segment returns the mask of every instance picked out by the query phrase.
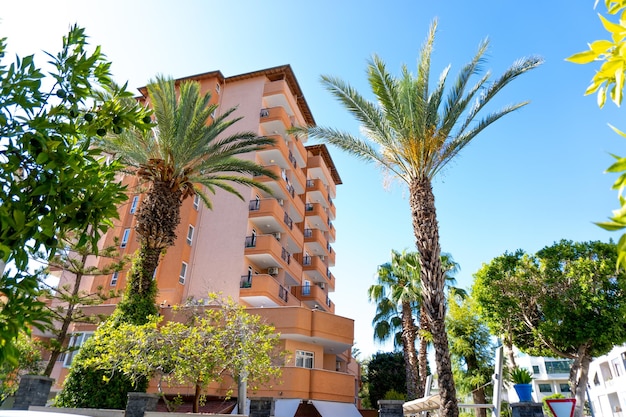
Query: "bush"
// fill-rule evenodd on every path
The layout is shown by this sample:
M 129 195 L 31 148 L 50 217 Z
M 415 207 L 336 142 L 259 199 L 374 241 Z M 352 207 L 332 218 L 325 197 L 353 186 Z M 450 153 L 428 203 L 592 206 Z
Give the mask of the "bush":
M 547 404 L 546 400 L 551 399 L 555 399 L 566 398 L 565 396 L 560 393 L 556 393 L 548 396 L 545 396 L 542 400 L 542 405 L 543 411 L 545 416 L 553 416 L 552 412 Z

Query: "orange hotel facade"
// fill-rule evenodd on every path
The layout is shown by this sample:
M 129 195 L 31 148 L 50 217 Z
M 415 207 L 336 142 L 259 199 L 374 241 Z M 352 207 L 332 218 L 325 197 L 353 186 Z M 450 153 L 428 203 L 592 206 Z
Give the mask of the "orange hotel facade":
M 233 116 L 243 118 L 232 127 L 233 131 L 252 131 L 275 139 L 275 144 L 245 156 L 271 169 L 279 179 L 256 177 L 272 190 L 272 195 L 257 189 L 239 188 L 243 196 L 250 196 L 246 202 L 220 190 L 212 198 L 213 210 L 206 208 L 199 199 L 186 199 L 182 205 L 176 245 L 167 250 L 155 273 L 159 291 L 157 299 L 163 315 L 168 316 L 170 307 L 192 299 L 201 304 L 211 291 L 236 299 L 252 313 L 260 315 L 280 333 L 281 347 L 290 352 L 282 370 L 282 383 L 247 394 L 251 398 L 272 399 L 276 404 L 328 402 L 346 406 L 357 403 L 358 383 L 358 364 L 351 358 L 354 330 L 354 320 L 336 315 L 331 296 L 335 289 L 335 277 L 331 271 L 337 257 L 332 245 L 337 235 L 333 223 L 337 212 L 333 202 L 341 179 L 325 145 L 305 145 L 306 138 L 289 134 L 288 129 L 293 126 L 311 125 L 315 122 L 291 67 L 286 65 L 225 78 L 219 70 L 181 79 L 199 81 L 203 93 L 211 92 L 213 103 L 219 104 L 218 110 L 238 106 Z M 128 201 L 119 208 L 119 219 L 104 239 L 109 244 L 119 237 L 121 254 L 133 254 L 138 246 L 134 229 L 136 212 L 141 202 L 134 177 L 126 177 L 131 192 Z M 126 282 L 126 271 L 83 281 L 83 290 L 98 288 L 123 290 Z M 60 389 L 73 355 L 69 354 L 59 359 L 52 376 L 57 380 L 53 389 Z M 94 331 L 93 326 L 76 324 L 71 343 L 79 345 Z M 207 391 L 208 395 L 225 395 L 226 387 L 215 386 Z M 96 307 L 103 312 L 112 311 L 112 304 Z M 185 395 L 185 386 L 174 390 Z M 139 91 L 145 96 L 147 91 L 143 88 Z M 68 278 L 61 275 L 61 283 Z

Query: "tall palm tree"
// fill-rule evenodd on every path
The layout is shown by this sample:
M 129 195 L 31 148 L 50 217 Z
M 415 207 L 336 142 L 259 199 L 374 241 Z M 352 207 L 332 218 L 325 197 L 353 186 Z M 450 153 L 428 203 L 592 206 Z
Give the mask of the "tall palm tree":
M 360 123 L 365 139 L 328 127 L 309 127 L 308 133 L 342 149 L 362 160 L 379 164 L 408 185 L 416 246 L 420 255 L 422 296 L 433 339 L 441 399 L 441 415 L 447 417 L 459 415 L 445 327 L 444 273 L 441 267 L 439 233 L 432 183 L 433 178 L 473 139 L 488 126 L 503 116 L 524 106 L 527 102 L 510 105 L 479 118 L 481 111 L 502 88 L 522 74 L 540 65 L 543 59 L 532 57 L 518 60 L 497 79 L 489 83 L 490 73 L 483 74 L 473 86 L 468 85 L 472 76 L 480 73 L 489 41 L 482 41 L 474 58 L 462 68 L 451 89 L 444 95 L 449 67 L 445 69 L 431 92 L 429 80 L 430 64 L 437 23 L 435 19 L 420 53 L 417 75 L 412 75 L 406 66 L 402 66 L 402 75 L 397 79 L 387 71 L 385 63 L 375 54 L 368 64 L 368 79 L 376 101 L 368 101 L 346 82 L 332 76 L 322 76 L 322 83 Z
M 393 338 L 395 347 L 402 347 L 404 356 L 407 379 L 407 394 L 411 399 L 423 397 L 424 393 L 428 371 L 427 354 L 427 347 L 431 340 L 429 327 L 421 298 L 420 269 L 418 252 L 402 252 L 392 251 L 392 261 L 379 266 L 377 274 L 378 282 L 368 288 L 369 300 L 377 303 L 376 313 L 372 322 L 374 326 L 374 338 L 383 341 Z M 449 254 L 442 254 L 441 260 L 445 275 L 446 286 L 450 294 L 454 294 L 463 299 L 466 295 L 465 290 L 455 287 L 456 281 L 453 276 L 459 270 L 459 266 Z M 416 354 L 415 342 L 419 338 L 419 349 Z M 415 319 L 419 320 L 419 325 L 415 325 Z
M 214 117 L 218 105 L 210 104 L 210 94 L 201 94 L 199 82 L 182 82 L 177 86 L 174 80 L 158 76 L 155 81 L 147 85 L 148 101 L 153 110 L 155 126 L 151 131 L 127 130 L 118 135 L 104 138 L 104 148 L 116 154 L 131 173 L 137 176 L 147 189 L 146 194 L 138 210 L 136 227 L 140 248 L 130 272 L 125 298 L 120 307 L 131 321 L 145 322 L 146 312 L 153 308 L 156 291 L 153 275 L 163 251 L 177 241 L 175 232 L 180 220 L 180 208 L 183 200 L 198 195 L 207 207 L 212 208 L 211 202 L 205 190 L 214 194 L 218 188 L 244 199 L 235 185 L 255 187 L 268 191 L 266 186 L 253 180 L 253 175 L 266 175 L 274 178 L 275 174 L 252 161 L 238 157 L 274 142 L 271 138 L 261 137 L 254 132 L 224 133 L 241 118 L 230 116 L 237 108 L 231 108 Z

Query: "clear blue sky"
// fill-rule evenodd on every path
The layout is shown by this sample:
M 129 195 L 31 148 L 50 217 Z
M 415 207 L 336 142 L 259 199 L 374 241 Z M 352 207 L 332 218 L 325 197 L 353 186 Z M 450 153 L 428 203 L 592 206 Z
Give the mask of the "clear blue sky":
M 592 65 L 580 66 L 565 62 L 564 58 L 586 48 L 587 42 L 606 37 L 596 13 L 592 0 L 517 1 L 507 0 L 444 1 L 404 0 L 233 1 L 164 1 L 110 0 L 105 2 L 1 0 L 0 37 L 9 37 L 9 55 L 57 51 L 70 24 L 78 23 L 113 62 L 112 71 L 119 82 L 128 81 L 131 88 L 141 87 L 158 73 L 179 77 L 220 69 L 225 77 L 290 63 L 318 125 L 340 127 L 358 134 L 358 126 L 319 84 L 321 73 L 341 77 L 369 97 L 365 74 L 366 60 L 376 52 L 396 74 L 403 62 L 415 71 L 417 54 L 433 18 L 440 19 L 433 61 L 433 80 L 448 63 L 453 76 L 473 55 L 481 39 L 490 38 L 489 60 L 484 66 L 497 76 L 519 57 L 535 54 L 545 57 L 544 65 L 514 82 L 495 99 L 498 107 L 529 99 L 531 104 L 491 125 L 436 179 L 434 187 L 440 227 L 442 249 L 450 253 L 461 266 L 457 284 L 468 289 L 479 267 L 501 253 L 521 248 L 531 253 L 562 238 L 578 241 L 610 239 L 619 235 L 605 232 L 591 222 L 604 220 L 618 204 L 616 193 L 610 189 L 615 177 L 603 172 L 613 162 L 609 153 L 626 154 L 623 140 L 607 127 L 608 122 L 626 131 L 624 112 L 609 103 L 603 111 L 597 108 L 595 98 L 582 96 L 596 68 Z M 406 190 L 397 182 L 385 189 L 382 174 L 372 165 L 367 165 L 331 147 L 331 152 L 343 181 L 337 192 L 336 244 L 337 263 L 333 270 L 338 282 L 332 298 L 339 314 L 355 319 L 355 346 L 367 355 L 390 347 L 372 343 L 371 323 L 375 307 L 367 303 L 366 290 L 373 283 L 377 265 L 389 261 L 391 249 L 415 249 Z

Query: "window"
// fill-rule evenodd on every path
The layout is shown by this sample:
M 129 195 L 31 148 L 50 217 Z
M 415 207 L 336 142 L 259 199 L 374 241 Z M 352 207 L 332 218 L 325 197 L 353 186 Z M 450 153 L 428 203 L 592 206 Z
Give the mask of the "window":
M 191 246 L 192 244 L 194 232 L 194 227 L 191 225 L 189 225 L 187 236 L 187 244 Z
M 132 214 L 134 214 L 136 211 L 139 200 L 139 196 L 135 195 L 137 196 L 134 196 L 131 203 L 130 212 Z
M 563 393 L 567 393 L 571 392 L 570 387 L 568 383 L 561 383 L 559 384 L 560 392 Z
M 535 374 L 539 374 L 540 372 L 539 366 L 538 365 L 534 365 L 532 366 L 533 370 L 534 375 Z
M 219 93 L 220 95 L 221 87 L 219 83 L 218 84 L 217 82 L 215 89 L 218 95 Z
M 184 285 L 185 283 L 187 268 L 188 264 L 186 262 L 182 262 L 181 270 L 179 278 L 179 283 Z
M 68 345 L 71 349 L 66 353 L 63 366 L 68 367 L 71 365 L 73 358 L 79 349 L 89 337 L 90 337 L 94 334 L 91 332 L 84 333 L 75 333 L 70 336 L 69 344 Z
M 552 388 L 550 384 L 538 384 L 539 390 L 542 393 L 550 393 L 552 392 Z
M 569 374 L 570 371 L 571 361 L 545 361 L 546 372 L 549 374 Z
M 296 350 L 296 361 L 295 366 L 298 367 L 304 368 L 313 369 L 314 355 L 314 353 L 312 352 Z
M 611 361 L 611 362 L 614 371 L 615 377 L 618 377 L 622 375 L 622 370 L 620 364 L 620 358 L 616 358 Z
M 117 284 L 119 273 L 120 272 L 117 271 L 113 272 L 110 283 L 110 286 L 115 286 Z
M 129 237 L 130 233 L 130 228 L 126 228 L 123 233 L 123 234 L 120 246 L 121 248 L 125 248 L 128 242 Z
M 196 193 L 194 197 L 193 206 L 195 210 L 198 210 L 199 208 L 200 198 L 198 194 Z

